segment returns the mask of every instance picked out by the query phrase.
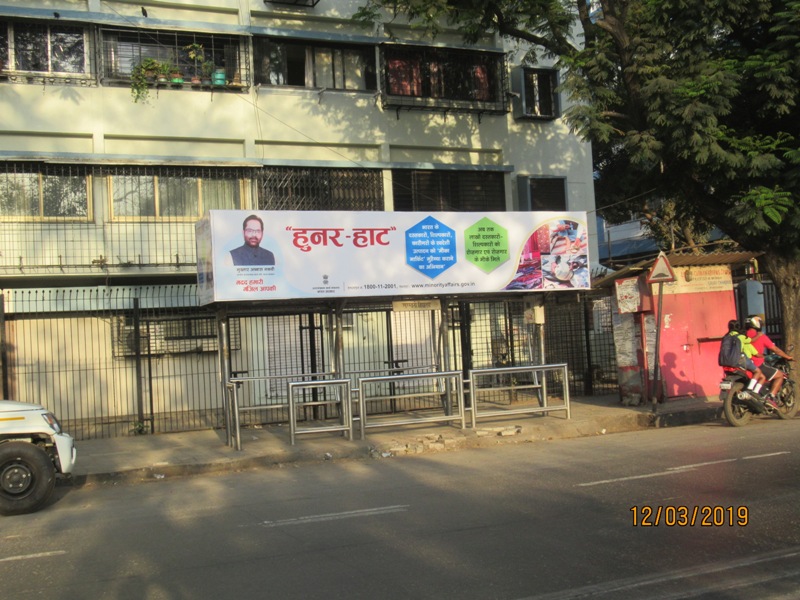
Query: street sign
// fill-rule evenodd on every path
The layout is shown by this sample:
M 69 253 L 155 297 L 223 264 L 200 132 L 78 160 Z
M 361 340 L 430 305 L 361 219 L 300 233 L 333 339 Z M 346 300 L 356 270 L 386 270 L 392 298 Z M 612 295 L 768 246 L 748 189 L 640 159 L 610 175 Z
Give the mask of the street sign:
M 659 254 L 654 264 L 647 277 L 646 281 L 648 284 L 659 283 L 670 283 L 676 281 L 676 276 L 664 252 L 662 250 Z

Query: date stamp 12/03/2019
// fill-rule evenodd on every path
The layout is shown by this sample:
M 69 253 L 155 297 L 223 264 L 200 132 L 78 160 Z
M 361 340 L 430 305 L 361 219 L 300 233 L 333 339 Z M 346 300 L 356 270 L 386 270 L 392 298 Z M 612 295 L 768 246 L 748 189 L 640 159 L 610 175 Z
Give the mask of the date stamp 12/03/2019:
M 683 527 L 693 526 L 710 527 L 736 526 L 743 527 L 749 524 L 749 510 L 747 506 L 713 506 L 709 505 L 697 506 L 664 505 L 654 506 L 644 505 L 642 506 L 633 506 L 629 509 L 632 514 L 632 526 L 637 527 L 650 527 L 654 526 Z

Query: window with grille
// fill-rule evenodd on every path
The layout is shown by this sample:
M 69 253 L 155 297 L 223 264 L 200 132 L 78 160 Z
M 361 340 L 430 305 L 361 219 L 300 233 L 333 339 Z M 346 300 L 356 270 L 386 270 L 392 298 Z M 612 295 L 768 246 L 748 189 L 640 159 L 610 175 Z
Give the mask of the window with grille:
M 376 169 L 356 169 L 284 167 L 267 167 L 260 170 L 256 176 L 258 192 L 258 209 L 263 210 L 341 210 L 364 211 L 383 210 L 383 185 L 381 171 Z
M 187 78 L 209 76 L 215 69 L 224 69 L 226 83 L 237 81 L 244 85 L 248 85 L 248 66 L 247 43 L 241 43 L 239 36 L 217 35 L 144 29 L 101 28 L 102 74 L 104 81 L 127 83 L 135 67 L 145 59 L 153 59 L 163 64 L 173 66 Z
M 558 118 L 560 110 L 558 96 L 556 92 L 558 81 L 558 75 L 556 69 L 523 69 L 523 116 L 532 118 L 553 119 Z
M 462 108 L 483 112 L 498 113 L 506 112 L 506 100 L 507 82 L 504 57 L 501 53 L 493 52 L 387 44 L 382 47 L 384 106 L 393 107 L 412 106 L 438 108 L 458 108 L 460 103 Z M 419 102 L 428 99 L 431 103 Z
M 111 337 L 114 358 L 127 358 L 144 355 L 184 354 L 189 353 L 215 352 L 219 349 L 216 321 L 213 317 L 191 317 L 187 315 L 185 318 L 171 319 L 141 319 L 137 332 L 132 316 L 121 316 L 112 320 Z M 236 350 L 241 349 L 241 329 L 239 319 L 231 318 L 229 322 L 229 349 Z
M 392 171 L 395 211 L 460 211 L 464 212 L 505 211 L 504 174 L 499 172 L 454 171 L 409 170 L 399 170 Z
M 81 26 L 58 23 L 11 21 L 0 21 L 0 60 L 4 65 L 5 70 L 41 74 L 82 74 L 88 72 L 88 31 Z
M 242 205 L 244 174 L 236 170 L 184 168 L 120 168 L 107 171 L 114 219 L 137 218 L 176 218 L 197 219 L 210 209 L 240 209 Z
M 310 88 L 334 90 L 377 90 L 374 46 L 348 45 L 299 41 L 288 41 L 265 38 L 254 38 L 255 83 L 274 86 L 294 86 Z
M 530 192 L 530 202 L 531 210 L 536 211 L 563 211 L 567 210 L 566 194 L 566 179 L 554 177 L 544 178 L 531 177 L 529 180 Z
M 74 165 L 60 165 L 20 162 L 0 162 L 0 217 L 4 220 L 72 220 L 85 221 L 91 219 L 91 174 L 85 167 Z

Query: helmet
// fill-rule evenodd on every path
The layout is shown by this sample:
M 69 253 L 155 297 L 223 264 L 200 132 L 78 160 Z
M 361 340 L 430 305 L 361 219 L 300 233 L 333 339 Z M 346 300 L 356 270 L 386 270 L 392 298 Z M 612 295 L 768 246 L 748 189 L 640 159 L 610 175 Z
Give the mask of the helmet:
M 746 321 L 746 326 L 755 330 L 760 331 L 762 327 L 762 321 L 761 317 L 757 316 L 749 316 Z

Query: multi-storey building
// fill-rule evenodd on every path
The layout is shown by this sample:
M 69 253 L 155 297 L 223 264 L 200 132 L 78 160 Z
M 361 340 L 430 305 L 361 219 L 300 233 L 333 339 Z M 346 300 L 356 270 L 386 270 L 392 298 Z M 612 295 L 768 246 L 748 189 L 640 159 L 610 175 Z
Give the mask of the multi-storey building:
M 593 210 L 591 148 L 571 134 L 561 118 L 557 71 L 547 65 L 521 66 L 521 51 L 494 37 L 466 47 L 455 30 L 432 41 L 397 23 L 366 29 L 351 21 L 359 0 L 185 0 L 133 2 L 109 0 L 0 0 L 0 286 L 3 290 L 3 392 L 6 397 L 47 403 L 84 435 L 216 425 L 220 391 L 215 314 L 197 304 L 194 223 L 209 209 L 393 211 Z M 286 304 L 254 307 L 231 325 L 232 370 L 276 376 L 276 382 L 253 392 L 256 398 L 271 398 L 288 372 L 324 371 L 324 340 L 317 339 L 326 307 Z M 359 313 L 352 305 L 351 331 L 362 334 L 358 354 L 375 347 L 366 370 L 437 363 L 436 347 L 419 359 L 398 347 L 395 319 L 379 305 Z M 450 305 L 456 327 L 465 312 L 490 315 L 486 332 L 475 331 L 472 352 L 495 365 L 503 354 L 514 356 L 513 324 L 507 303 L 490 301 L 481 305 Z M 592 258 L 597 256 L 594 219 L 589 219 Z M 390 325 L 365 328 L 374 313 Z M 585 334 L 581 316 L 577 345 Z M 266 314 L 281 316 L 265 325 Z

